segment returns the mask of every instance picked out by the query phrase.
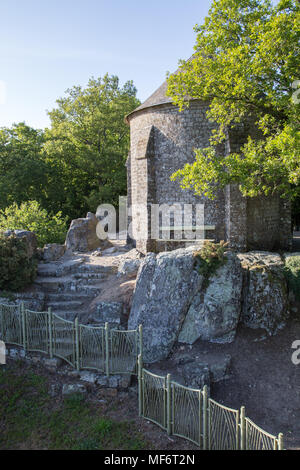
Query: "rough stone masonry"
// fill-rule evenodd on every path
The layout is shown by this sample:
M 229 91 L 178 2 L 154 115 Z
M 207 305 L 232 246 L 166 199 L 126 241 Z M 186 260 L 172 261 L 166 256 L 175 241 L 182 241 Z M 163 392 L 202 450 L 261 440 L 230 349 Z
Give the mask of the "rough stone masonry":
M 165 251 L 182 247 L 179 241 L 165 241 L 151 235 L 151 205 L 156 204 L 205 204 L 205 214 L 204 225 L 215 226 L 215 230 L 205 233 L 206 237 L 217 241 L 224 240 L 230 242 L 230 248 L 241 252 L 249 250 L 290 250 L 292 241 L 290 205 L 278 195 L 260 198 L 244 198 L 237 187 L 232 185 L 218 192 L 216 199 L 212 201 L 204 197 L 195 196 L 192 191 L 182 191 L 178 182 L 171 182 L 170 177 L 175 171 L 194 161 L 193 148 L 208 148 L 211 131 L 216 125 L 209 121 L 206 114 L 210 104 L 197 100 L 191 100 L 188 108 L 181 112 L 172 103 L 170 98 L 166 96 L 167 84 L 166 81 L 153 95 L 127 117 L 127 121 L 130 125 L 131 145 L 127 166 L 128 172 L 128 205 L 135 207 L 143 207 L 128 218 L 132 225 L 136 247 L 141 253 Z M 249 134 L 254 137 L 259 134 L 250 118 L 228 133 L 227 142 L 218 150 L 223 155 L 233 152 L 238 152 Z

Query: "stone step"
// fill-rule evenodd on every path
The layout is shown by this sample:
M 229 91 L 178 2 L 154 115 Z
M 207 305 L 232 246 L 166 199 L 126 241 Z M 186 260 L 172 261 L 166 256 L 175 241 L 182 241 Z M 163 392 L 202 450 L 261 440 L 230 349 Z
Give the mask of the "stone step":
M 56 312 L 57 310 L 62 311 L 68 312 L 71 311 L 76 311 L 80 309 L 83 305 L 83 302 L 79 301 L 69 301 L 63 302 L 65 301 L 59 301 L 55 302 L 51 301 L 53 302 L 48 302 L 48 307 L 51 307 L 53 312 Z
M 50 303 L 53 302 L 60 302 L 79 301 L 85 302 L 88 301 L 91 297 L 91 295 L 78 292 L 61 292 L 59 293 L 48 293 L 46 296 L 46 301 Z
M 67 290 L 70 290 L 72 285 L 72 279 L 69 277 L 62 278 L 52 277 L 37 277 L 34 283 L 34 285 L 38 287 L 39 289 L 43 289 L 44 292 L 51 292 L 55 293 Z
M 98 285 L 80 285 L 82 286 L 77 286 L 78 291 L 83 292 L 84 292 L 92 297 L 94 297 L 100 294 L 101 292 L 101 287 Z
M 52 263 L 40 263 L 38 266 L 38 275 L 42 277 L 60 277 L 76 272 L 77 270 L 84 261 L 81 257 L 80 259 L 68 261 L 62 264 Z
M 42 268 L 39 267 L 37 271 L 38 276 L 43 277 L 56 277 L 56 269 L 51 269 L 46 267 L 42 269 Z
M 102 280 L 106 277 L 104 273 L 86 272 L 88 273 L 76 273 L 72 275 L 72 278 L 76 280 L 90 280 L 94 279 L 98 280 Z
M 96 279 L 98 278 L 91 279 L 87 278 L 83 279 L 78 278 L 80 279 L 76 279 L 75 281 L 76 289 L 79 285 L 80 288 L 82 285 L 91 286 L 98 286 L 100 287 L 103 281 L 102 279 Z
M 114 266 L 110 265 L 90 264 L 81 264 L 83 265 L 79 266 L 76 272 L 79 273 L 90 273 L 105 274 L 109 274 L 115 272 L 117 268 Z

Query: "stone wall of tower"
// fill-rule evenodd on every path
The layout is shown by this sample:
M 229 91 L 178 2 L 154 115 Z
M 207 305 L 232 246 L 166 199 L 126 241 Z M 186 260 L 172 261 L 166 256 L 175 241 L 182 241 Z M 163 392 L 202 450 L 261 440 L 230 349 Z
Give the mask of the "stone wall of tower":
M 290 204 L 278 197 L 247 198 L 243 197 L 237 185 L 230 185 L 224 190 L 220 190 L 216 198 L 212 200 L 194 195 L 193 191 L 182 190 L 177 182 L 172 182 L 170 176 L 187 163 L 195 162 L 194 148 L 204 148 L 209 146 L 209 139 L 214 126 L 206 117 L 208 104 L 195 100 L 183 111 L 179 113 L 178 108 L 169 103 L 142 109 L 130 115 L 131 148 L 130 153 L 130 197 L 133 209 L 132 217 L 133 235 L 137 249 L 143 253 L 151 251 L 157 252 L 178 248 L 185 245 L 177 241 L 157 240 L 162 236 L 154 237 L 150 230 L 153 225 L 151 218 L 151 207 L 154 203 L 158 205 L 189 204 L 204 204 L 204 225 L 215 226 L 215 230 L 205 233 L 206 238 L 229 241 L 231 248 L 238 251 L 245 251 L 251 249 L 269 250 L 278 249 L 290 249 L 291 244 L 290 217 Z M 249 135 L 254 138 L 259 136 L 253 119 L 249 119 L 229 131 L 226 143 L 219 154 L 226 154 L 239 151 Z
M 171 205 L 175 203 L 186 204 L 204 204 L 205 225 L 216 226 L 215 230 L 206 235 L 217 240 L 221 240 L 225 238 L 224 221 L 224 191 L 220 191 L 218 197 L 213 201 L 195 196 L 192 191 L 183 191 L 180 187 L 178 182 L 171 182 L 170 177 L 175 171 L 183 167 L 185 163 L 192 163 L 194 159 L 193 148 L 209 147 L 209 137 L 214 126 L 206 118 L 207 105 L 200 102 L 190 102 L 190 107 L 180 113 L 176 107 L 170 104 L 148 108 L 136 113 L 130 118 L 131 140 L 131 174 L 132 204 L 143 205 L 147 208 L 147 214 L 143 223 L 147 220 L 148 225 L 143 232 L 148 235 L 140 236 L 136 239 L 136 246 L 141 252 L 154 251 L 160 251 L 180 247 L 180 242 L 159 242 L 151 238 L 150 230 L 150 204 L 156 204 L 160 205 L 167 204 Z M 133 226 L 137 226 L 141 220 L 133 219 Z

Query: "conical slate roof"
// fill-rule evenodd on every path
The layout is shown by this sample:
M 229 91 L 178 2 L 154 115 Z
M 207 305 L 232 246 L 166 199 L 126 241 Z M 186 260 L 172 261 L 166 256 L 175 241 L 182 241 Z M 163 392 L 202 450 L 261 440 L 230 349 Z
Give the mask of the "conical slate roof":
M 133 112 L 138 111 L 149 107 L 163 104 L 172 102 L 172 99 L 166 95 L 167 87 L 168 87 L 167 82 L 166 80 L 148 99 L 137 108 Z
M 127 114 L 126 119 L 128 122 L 128 118 L 134 113 L 153 106 L 156 106 L 172 102 L 172 99 L 166 95 L 167 87 L 168 87 L 167 82 L 166 80 L 148 99 L 128 115 Z
M 172 103 L 172 99 L 166 95 L 168 85 L 166 80 L 148 99 L 137 108 L 129 114 L 126 117 L 127 123 L 129 117 L 136 112 L 149 108 L 153 106 L 157 106 L 169 103 Z M 192 55 L 188 60 L 187 62 L 191 61 L 193 59 Z M 180 69 L 176 69 L 175 74 L 177 74 L 178 73 Z M 187 101 L 192 99 L 187 97 Z

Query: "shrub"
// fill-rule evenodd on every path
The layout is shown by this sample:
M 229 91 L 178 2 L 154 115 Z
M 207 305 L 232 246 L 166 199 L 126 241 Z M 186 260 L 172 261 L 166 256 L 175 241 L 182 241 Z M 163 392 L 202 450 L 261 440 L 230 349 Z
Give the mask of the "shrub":
M 225 264 L 227 260 L 224 255 L 227 250 L 228 244 L 223 241 L 219 243 L 214 243 L 209 241 L 205 241 L 203 247 L 199 250 L 194 253 L 195 261 L 195 265 L 198 272 L 200 274 L 204 277 L 207 282 L 210 277 L 216 272 L 218 268 Z
M 0 233 L 0 289 L 11 291 L 22 289 L 33 282 L 36 276 L 37 270 L 37 261 L 35 258 L 28 255 L 28 250 L 26 240 L 18 238 L 14 235 L 7 237 Z
M 297 300 L 300 301 L 300 256 L 292 256 L 286 260 L 285 269 L 285 275 L 287 279 L 289 287 L 289 288 L 294 294 Z
M 46 244 L 51 243 L 64 243 L 67 229 L 66 219 L 62 218 L 61 212 L 58 212 L 56 215 L 50 216 L 45 209 L 42 209 L 37 201 L 29 201 L 23 203 L 19 206 L 15 203 L 0 212 L 0 230 L 26 230 L 34 232 L 36 234 L 39 246 L 42 247 Z

